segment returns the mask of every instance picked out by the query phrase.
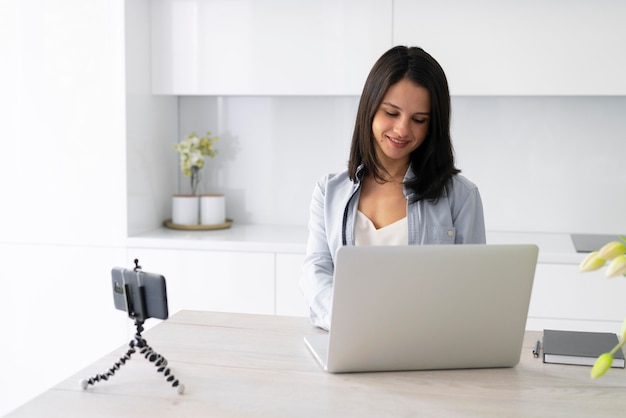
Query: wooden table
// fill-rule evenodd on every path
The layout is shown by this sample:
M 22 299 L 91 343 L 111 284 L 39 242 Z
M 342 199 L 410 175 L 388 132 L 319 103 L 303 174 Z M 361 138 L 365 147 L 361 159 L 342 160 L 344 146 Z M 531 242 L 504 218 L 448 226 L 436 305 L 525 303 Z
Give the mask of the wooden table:
M 316 331 L 305 318 L 190 311 L 181 311 L 143 334 L 148 343 L 168 360 L 173 373 L 187 388 L 180 396 L 149 361 L 137 354 L 110 379 L 83 390 L 79 386 L 80 380 L 106 371 L 126 350 L 125 346 L 108 355 L 12 412 L 8 417 L 127 416 L 156 417 L 164 416 L 187 417 L 204 416 L 219 417 L 248 416 L 271 417 L 287 417 L 446 416 L 482 417 L 501 416 L 545 417 L 550 416 L 624 416 L 626 412 L 626 372 L 622 369 L 612 369 L 602 378 L 593 381 L 589 376 L 590 367 L 545 364 L 531 353 L 540 332 L 527 332 L 520 364 L 515 368 L 497 369 L 342 374 L 334 375 L 323 372 L 304 345 L 303 335 Z

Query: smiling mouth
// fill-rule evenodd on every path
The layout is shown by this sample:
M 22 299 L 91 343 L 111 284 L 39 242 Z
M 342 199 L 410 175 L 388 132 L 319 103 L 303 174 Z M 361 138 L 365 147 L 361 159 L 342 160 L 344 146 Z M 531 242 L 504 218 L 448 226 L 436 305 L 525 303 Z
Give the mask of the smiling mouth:
M 397 139 L 387 136 L 387 139 L 394 145 L 398 147 L 403 147 L 409 144 L 411 142 L 409 141 L 401 140 Z

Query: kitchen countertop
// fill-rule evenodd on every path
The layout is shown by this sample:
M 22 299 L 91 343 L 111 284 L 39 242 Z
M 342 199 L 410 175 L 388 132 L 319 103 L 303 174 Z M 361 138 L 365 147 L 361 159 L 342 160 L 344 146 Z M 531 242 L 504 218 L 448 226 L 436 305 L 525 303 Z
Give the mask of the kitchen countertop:
M 572 240 L 570 233 L 525 232 L 487 231 L 487 244 L 536 244 L 539 248 L 538 263 L 563 264 L 573 264 L 578 265 L 586 257 L 587 253 L 577 253 Z
M 308 232 L 306 226 L 264 225 L 241 224 L 233 223 L 230 228 L 218 230 L 196 231 L 175 230 L 163 227 L 129 237 L 127 243 L 130 248 L 179 249 L 200 250 L 285 253 L 304 254 L 306 249 L 306 241 Z M 537 244 L 540 249 L 538 263 L 567 264 L 579 264 L 587 254 L 576 252 L 571 237 L 569 233 L 527 232 L 502 231 L 487 231 L 487 240 L 488 244 Z
M 128 247 L 135 248 L 180 249 L 255 252 L 300 253 L 306 253 L 307 226 L 262 225 L 254 224 L 238 224 L 234 221 L 230 228 L 215 230 L 178 230 L 162 227 L 129 237 L 127 241 Z

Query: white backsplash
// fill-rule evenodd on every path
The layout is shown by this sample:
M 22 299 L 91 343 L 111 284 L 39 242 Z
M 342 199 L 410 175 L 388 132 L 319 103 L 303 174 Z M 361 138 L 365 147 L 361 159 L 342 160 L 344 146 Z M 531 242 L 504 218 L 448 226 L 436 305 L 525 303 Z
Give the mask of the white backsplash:
M 493 230 L 607 233 L 626 233 L 626 168 L 624 161 L 626 150 L 626 98 L 622 97 L 460 97 L 453 100 L 454 123 L 453 136 L 460 168 L 479 185 L 484 202 L 487 228 Z
M 626 233 L 626 173 L 624 160 L 626 149 L 626 97 L 454 97 L 452 101 L 452 135 L 459 169 L 479 186 L 485 207 L 486 225 L 489 230 L 608 233 Z M 306 224 L 311 193 L 317 179 L 326 173 L 344 170 L 347 162 L 358 97 L 303 97 L 283 96 L 261 97 L 211 97 L 195 96 L 178 98 L 178 130 L 180 138 L 192 131 L 203 133 L 208 130 L 221 137 L 217 145 L 220 152 L 216 160 L 208 160 L 203 171 L 202 191 L 226 193 L 227 197 L 227 216 L 240 223 L 292 225 Z M 187 180 L 179 174 L 179 192 L 187 190 Z M 173 151 L 165 167 L 172 167 L 178 155 Z M 161 145 L 168 149 L 175 139 Z M 166 189 L 163 199 L 167 199 L 172 191 Z M 129 186 L 139 179 L 129 178 Z M 129 195 L 129 206 L 134 201 Z
M 316 180 L 327 172 L 340 171 L 346 166 L 357 103 L 357 97 L 234 97 L 212 98 L 186 97 L 180 99 L 180 135 L 184 136 L 187 132 L 211 130 L 219 135 L 220 141 L 215 144 L 220 153 L 216 159 L 207 161 L 203 173 L 203 191 L 208 192 L 220 192 L 227 194 L 227 216 L 237 222 L 261 224 L 300 225 L 307 222 L 309 202 Z M 183 190 L 187 187 L 187 178 L 183 178 Z

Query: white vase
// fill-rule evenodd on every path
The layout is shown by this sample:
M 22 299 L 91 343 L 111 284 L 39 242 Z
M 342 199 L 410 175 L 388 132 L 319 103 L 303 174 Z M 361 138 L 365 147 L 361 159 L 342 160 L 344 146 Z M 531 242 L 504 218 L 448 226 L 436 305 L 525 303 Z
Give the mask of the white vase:
M 200 223 L 203 225 L 216 225 L 226 223 L 225 208 L 225 196 L 221 194 L 208 194 L 200 196 Z
M 174 195 L 172 199 L 172 223 L 182 225 L 197 225 L 199 217 L 199 197 L 192 195 Z

